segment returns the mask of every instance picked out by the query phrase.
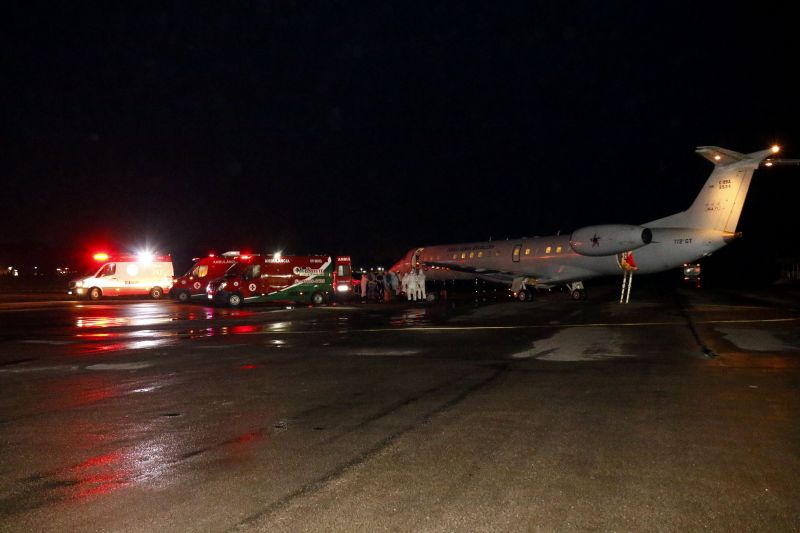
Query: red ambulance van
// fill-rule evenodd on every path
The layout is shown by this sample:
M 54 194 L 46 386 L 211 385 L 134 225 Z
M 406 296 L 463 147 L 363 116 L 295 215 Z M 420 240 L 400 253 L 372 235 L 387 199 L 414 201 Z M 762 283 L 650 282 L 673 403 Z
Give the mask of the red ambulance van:
M 214 254 L 201 258 L 195 258 L 195 263 L 187 273 L 175 279 L 170 293 L 171 297 L 183 303 L 198 299 L 206 300 L 206 286 L 209 281 L 221 277 L 241 254 L 237 251 L 230 251 L 219 255 Z
M 237 307 L 244 303 L 289 301 L 319 305 L 331 299 L 336 292 L 343 295 L 350 291 L 351 268 L 351 257 L 343 256 L 312 255 L 306 256 L 284 256 L 280 254 L 240 256 L 223 277 L 209 283 L 206 290 L 208 300 L 216 304 Z

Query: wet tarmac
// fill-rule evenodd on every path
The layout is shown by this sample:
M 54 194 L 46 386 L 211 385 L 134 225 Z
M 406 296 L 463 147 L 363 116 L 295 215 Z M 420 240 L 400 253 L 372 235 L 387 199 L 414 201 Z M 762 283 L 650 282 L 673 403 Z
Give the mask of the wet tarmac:
M 60 299 L 3 299 L 0 309 L 0 531 L 399 531 L 628 530 L 800 530 L 800 302 L 797 291 L 732 292 L 661 289 L 641 284 L 629 305 L 616 304 L 617 287 L 595 288 L 588 302 L 573 302 L 564 294 L 547 294 L 530 303 L 503 302 L 483 305 L 359 304 L 319 307 L 256 307 L 234 310 L 152 301 L 77 302 Z

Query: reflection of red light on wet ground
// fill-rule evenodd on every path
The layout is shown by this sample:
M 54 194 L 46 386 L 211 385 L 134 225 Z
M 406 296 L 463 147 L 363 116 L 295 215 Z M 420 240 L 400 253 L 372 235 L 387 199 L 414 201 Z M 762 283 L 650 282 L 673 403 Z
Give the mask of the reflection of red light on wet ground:
M 119 466 L 123 455 L 120 450 L 96 456 L 74 466 L 70 469 L 77 479 L 77 498 L 85 498 L 101 494 L 107 494 L 125 485 L 127 480 L 127 473 Z
M 91 353 L 106 352 L 122 350 L 128 348 L 128 343 L 113 343 L 111 344 L 105 344 L 93 346 L 84 346 L 80 348 L 80 353 Z
M 264 433 L 263 430 L 254 431 L 248 432 L 234 439 L 233 443 L 244 443 L 252 441 L 263 436 Z
M 252 333 L 258 331 L 257 326 L 253 325 L 240 325 L 231 327 L 230 332 L 235 334 L 239 334 Z
M 257 367 L 256 365 L 250 364 L 245 364 L 247 365 L 242 365 L 241 368 L 245 370 L 249 370 L 256 369 Z
M 79 470 L 108 464 L 115 461 L 118 461 L 121 454 L 120 450 L 96 456 L 89 459 L 72 467 L 73 470 Z
M 48 387 L 48 397 L 43 407 L 47 409 L 69 409 L 93 404 L 118 395 L 119 385 L 111 381 L 107 376 L 87 374 L 80 376 L 73 376 L 59 381 Z

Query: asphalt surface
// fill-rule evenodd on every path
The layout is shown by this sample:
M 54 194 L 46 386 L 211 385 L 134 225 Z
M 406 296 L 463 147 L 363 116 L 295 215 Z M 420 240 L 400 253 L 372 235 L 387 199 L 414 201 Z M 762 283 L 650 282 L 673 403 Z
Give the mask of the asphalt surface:
M 256 307 L 234 310 L 152 301 L 79 302 L 41 299 L 0 303 L 0 531 L 403 531 L 636 530 L 787 531 L 800 529 L 800 303 L 795 292 L 777 290 L 750 293 L 662 289 L 639 284 L 629 305 L 618 305 L 616 286 L 592 291 L 588 302 L 573 302 L 564 294 L 547 294 L 530 303 L 503 302 L 483 305 L 359 304 L 314 308 Z

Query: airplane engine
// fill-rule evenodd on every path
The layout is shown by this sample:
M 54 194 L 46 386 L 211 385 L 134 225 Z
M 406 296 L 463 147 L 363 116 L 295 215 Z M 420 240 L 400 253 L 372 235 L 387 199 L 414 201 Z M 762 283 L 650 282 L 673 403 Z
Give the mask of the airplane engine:
M 612 225 L 600 225 L 583 227 L 573 232 L 569 241 L 572 248 L 578 254 L 589 256 L 606 256 L 633 250 L 648 244 L 652 241 L 652 232 L 649 228 L 633 225 L 610 224 Z

